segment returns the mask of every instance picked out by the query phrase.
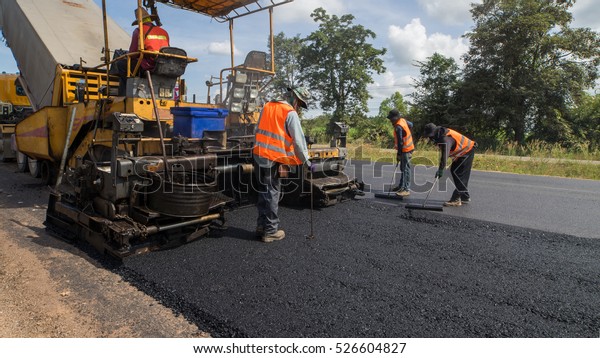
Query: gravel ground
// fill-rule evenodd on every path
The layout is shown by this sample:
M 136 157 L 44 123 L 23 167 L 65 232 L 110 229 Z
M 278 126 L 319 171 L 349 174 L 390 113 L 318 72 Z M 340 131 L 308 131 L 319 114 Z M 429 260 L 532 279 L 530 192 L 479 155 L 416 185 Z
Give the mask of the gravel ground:
M 14 163 L 0 163 L 0 260 L 0 338 L 48 338 L 157 337 L 206 337 L 206 333 L 198 330 L 196 326 L 138 289 L 110 270 L 112 262 L 90 250 L 87 246 L 75 246 L 51 236 L 47 233 L 43 224 L 48 198 L 48 189 L 27 174 L 14 173 Z
M 253 237 L 255 208 L 247 208 L 228 213 L 230 228 L 219 237 L 209 237 L 179 248 L 131 258 L 118 269 L 120 274 L 139 288 L 171 307 L 214 336 L 241 337 L 598 337 L 600 330 L 600 241 L 445 216 L 422 211 L 411 213 L 401 207 L 384 205 L 367 199 L 354 201 L 321 210 L 315 214 L 315 240 L 307 240 L 309 211 L 283 207 L 280 212 L 287 235 L 286 240 L 269 244 L 261 243 Z

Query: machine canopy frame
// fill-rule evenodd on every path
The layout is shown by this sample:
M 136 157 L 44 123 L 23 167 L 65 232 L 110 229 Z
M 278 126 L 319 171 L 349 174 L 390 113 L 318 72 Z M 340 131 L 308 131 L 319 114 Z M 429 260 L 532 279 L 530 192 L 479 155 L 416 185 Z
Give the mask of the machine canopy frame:
M 293 2 L 293 0 L 154 0 L 156 1 L 171 6 L 199 13 L 209 16 L 222 23 L 244 16 L 288 3 Z

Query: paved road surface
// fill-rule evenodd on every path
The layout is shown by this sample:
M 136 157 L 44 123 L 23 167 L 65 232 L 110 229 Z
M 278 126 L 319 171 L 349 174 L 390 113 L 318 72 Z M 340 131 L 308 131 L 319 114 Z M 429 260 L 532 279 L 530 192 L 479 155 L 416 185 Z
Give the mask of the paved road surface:
M 307 240 L 309 210 L 296 208 L 281 208 L 281 217 L 287 236 L 285 240 L 269 244 L 254 239 L 255 209 L 251 207 L 227 213 L 229 230 L 177 248 L 131 258 L 116 268 L 105 264 L 126 279 L 215 336 L 284 337 L 598 337 L 600 330 L 600 240 L 542 231 L 461 217 L 461 210 L 445 210 L 443 214 L 420 211 L 412 213 L 396 203 L 367 197 L 320 210 L 315 214 L 316 240 Z M 16 206 L 41 204 L 39 197 L 47 195 L 45 187 L 19 188 L 19 178 L 5 165 L 0 165 L 1 176 L 14 175 L 16 180 L 1 193 L 5 209 Z M 479 199 L 468 208 L 473 214 L 487 207 Z M 481 198 L 483 189 L 477 189 L 474 180 L 474 198 Z M 44 219 L 43 211 L 37 211 L 40 222 Z M 40 246 L 44 238 L 40 232 Z
M 268 337 L 597 337 L 600 331 L 600 246 L 597 226 L 599 182 L 475 172 L 471 186 L 475 202 L 466 207 L 447 209 L 442 213 L 408 212 L 399 201 L 373 199 L 373 192 L 363 199 L 320 210 L 316 215 L 316 241 L 306 240 L 308 211 L 282 207 L 282 221 L 288 236 L 284 241 L 267 245 L 253 239 L 255 209 L 249 208 L 229 213 L 230 229 L 220 237 L 207 239 L 180 249 L 134 258 L 126 263 L 125 271 L 145 277 L 148 292 L 169 293 L 165 298 L 215 335 Z M 374 191 L 389 183 L 391 169 L 378 177 L 363 167 L 361 176 Z M 426 186 L 427 173 L 418 168 L 416 175 L 417 183 Z M 449 195 L 441 191 L 432 194 L 432 199 L 440 202 Z M 579 198 L 577 205 L 558 205 L 567 198 Z M 411 200 L 418 202 L 425 194 L 422 188 Z M 589 238 L 569 237 L 567 233 Z M 448 181 L 448 192 L 453 189 Z
M 345 203 L 319 211 L 315 217 L 315 240 L 306 240 L 308 211 L 284 208 L 280 211 L 287 239 L 266 245 L 253 238 L 255 208 L 241 209 L 228 215 L 230 228 L 220 237 L 207 238 L 180 248 L 133 258 L 125 263 L 122 274 L 151 295 L 162 298 L 167 305 L 178 308 L 190 319 L 216 336 L 285 337 L 598 337 L 600 330 L 600 240 L 575 237 L 421 212 L 411 215 L 405 210 L 366 199 Z
M 458 208 L 444 208 L 444 215 L 478 219 L 522 227 L 591 238 L 600 238 L 600 181 L 570 179 L 562 178 L 473 171 L 469 186 L 472 196 L 473 202 Z M 358 161 L 348 166 L 348 173 L 360 178 L 371 186 L 372 192 L 367 194 L 367 198 L 372 198 L 375 192 L 384 192 L 389 186 L 393 173 L 393 164 L 374 164 Z M 431 186 L 437 168 L 418 166 L 415 170 L 413 189 L 418 192 L 411 194 L 411 199 L 404 202 L 395 200 L 379 200 L 394 205 L 402 205 L 406 202 L 423 202 L 426 192 Z M 454 187 L 447 171 L 440 184 L 436 185 L 430 197 L 434 203 L 449 199 Z

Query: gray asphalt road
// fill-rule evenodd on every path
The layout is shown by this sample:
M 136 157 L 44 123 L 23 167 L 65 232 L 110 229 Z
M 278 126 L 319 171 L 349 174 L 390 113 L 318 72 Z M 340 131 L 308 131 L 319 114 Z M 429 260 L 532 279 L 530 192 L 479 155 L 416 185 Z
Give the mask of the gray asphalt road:
M 184 316 L 214 336 L 283 337 L 597 337 L 600 330 L 600 240 L 542 231 L 452 215 L 420 211 L 410 212 L 397 203 L 368 197 L 322 209 L 315 214 L 315 240 L 307 240 L 309 211 L 301 208 L 281 208 L 281 215 L 287 239 L 267 245 L 254 238 L 255 208 L 249 207 L 228 213 L 228 230 L 178 248 L 135 257 L 116 267 L 102 258 L 91 257 Z M 44 187 L 32 187 L 22 191 L 24 198 L 47 193 Z M 19 181 L 17 173 L 10 191 L 16 194 Z M 475 211 L 477 200 L 469 210 Z M 31 201 L 23 200 L 21 206 Z
M 477 219 L 521 227 L 591 238 L 600 238 L 600 181 L 569 179 L 552 177 L 520 175 L 503 173 L 473 171 L 469 185 L 473 202 L 457 208 L 445 208 L 443 215 Z M 392 164 L 376 164 L 357 161 L 348 165 L 348 172 L 360 178 L 371 187 L 371 192 L 366 196 L 372 199 L 374 193 L 385 192 L 390 184 L 394 169 Z M 414 176 L 413 193 L 409 199 L 404 201 L 390 200 L 378 200 L 393 205 L 403 205 L 409 202 L 422 202 L 432 184 L 436 169 L 432 167 L 416 166 Z M 430 199 L 434 203 L 449 199 L 454 188 L 447 170 L 445 175 L 432 192 Z

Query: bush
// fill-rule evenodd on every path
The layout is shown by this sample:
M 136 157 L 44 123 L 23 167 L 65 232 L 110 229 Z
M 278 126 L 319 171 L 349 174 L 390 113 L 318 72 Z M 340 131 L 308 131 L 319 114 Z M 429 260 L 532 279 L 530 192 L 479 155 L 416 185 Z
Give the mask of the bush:
M 327 135 L 327 124 L 328 126 L 330 116 L 326 115 L 322 115 L 312 119 L 306 119 L 301 121 L 303 129 L 305 135 L 310 137 L 316 143 L 328 143 L 329 139 Z
M 585 142 L 564 144 L 560 143 L 550 143 L 539 140 L 531 140 L 525 145 L 521 145 L 515 142 L 508 141 L 498 144 L 495 150 L 489 149 L 485 151 L 488 154 L 494 154 L 514 156 L 522 156 L 540 158 L 575 159 L 588 160 L 597 160 L 600 156 L 600 150 L 591 150 L 589 144 Z

